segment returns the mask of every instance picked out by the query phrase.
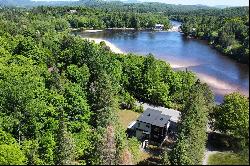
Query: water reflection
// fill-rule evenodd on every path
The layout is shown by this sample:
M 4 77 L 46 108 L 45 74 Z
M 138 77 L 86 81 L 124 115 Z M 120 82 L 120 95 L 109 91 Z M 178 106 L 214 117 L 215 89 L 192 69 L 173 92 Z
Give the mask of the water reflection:
M 155 38 L 155 33 L 154 32 L 150 32 L 148 33 L 148 37 L 150 40 L 154 40 Z
M 145 55 L 149 53 L 153 53 L 157 58 L 162 59 L 167 61 L 174 67 L 179 70 L 183 70 L 186 68 L 196 73 L 204 82 L 208 83 L 213 90 L 216 95 L 216 101 L 220 103 L 223 99 L 223 95 L 229 93 L 239 90 L 244 94 L 248 96 L 249 88 L 249 67 L 238 63 L 221 54 L 209 46 L 208 46 L 206 42 L 194 39 L 186 39 L 181 33 L 177 32 L 164 32 L 134 31 L 131 30 L 127 31 L 106 31 L 95 33 L 81 34 L 89 37 L 98 38 L 102 38 L 114 44 L 126 52 L 131 52 Z

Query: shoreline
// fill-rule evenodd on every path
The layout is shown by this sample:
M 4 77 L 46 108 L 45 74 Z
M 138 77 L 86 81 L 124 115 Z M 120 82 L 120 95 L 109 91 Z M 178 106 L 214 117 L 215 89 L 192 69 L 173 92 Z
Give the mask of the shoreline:
M 84 39 L 88 39 L 86 40 L 92 41 L 97 44 L 100 44 L 100 42 L 105 42 L 105 44 L 109 47 L 112 52 L 119 54 L 127 54 L 125 53 L 120 49 L 116 46 L 108 41 L 103 39 L 93 38 L 85 37 L 81 37 Z
M 88 30 L 84 30 L 84 32 L 91 32 L 95 33 L 96 32 L 100 32 L 104 30 L 94 30 L 90 29 Z
M 249 89 L 248 89 L 245 87 L 240 87 L 239 85 L 232 83 L 230 83 L 225 80 L 218 79 L 218 78 L 213 75 L 212 75 L 205 73 L 199 72 L 195 72 L 191 70 L 188 71 L 192 71 L 196 76 L 202 83 L 206 83 L 210 88 L 214 94 L 215 96 L 215 100 L 218 100 L 220 104 L 221 103 L 223 99 L 220 97 L 223 97 L 228 94 L 235 93 L 233 92 L 238 92 L 243 95 L 247 97 L 249 97 Z M 197 66 L 200 65 L 195 63 L 187 65 L 189 64 L 175 62 L 171 61 L 167 61 L 170 65 L 175 71 L 182 70 L 180 71 L 185 71 L 186 67 L 188 70 L 188 68 Z
M 207 83 L 215 95 L 216 96 L 223 96 L 234 92 L 238 92 L 245 96 L 250 96 L 243 90 L 239 90 L 239 87 L 235 86 L 236 85 L 231 85 L 222 81 L 217 80 L 217 79 L 205 74 L 199 73 L 195 73 L 195 74 L 203 83 Z M 97 45 L 98 44 L 103 41 L 105 42 L 112 52 L 120 54 L 127 54 L 124 52 L 119 48 L 110 42 L 106 40 L 98 38 L 92 38 L 84 37 L 82 38 L 86 39 L 90 41 L 94 41 Z M 179 68 L 188 67 L 182 64 L 172 62 L 172 63 L 166 60 L 161 59 L 154 57 L 157 59 L 162 60 L 169 64 L 172 69 L 175 70 Z M 143 54 L 142 56 L 144 56 Z

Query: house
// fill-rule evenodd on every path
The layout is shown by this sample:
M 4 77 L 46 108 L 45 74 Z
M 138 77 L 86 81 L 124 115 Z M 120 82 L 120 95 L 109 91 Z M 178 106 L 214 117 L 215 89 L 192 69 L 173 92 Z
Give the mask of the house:
M 68 12 L 72 14 L 77 13 L 77 10 L 71 10 Z
M 147 107 L 145 110 L 137 120 L 131 123 L 128 127 L 128 134 L 131 134 L 137 137 L 140 141 L 149 140 L 150 145 L 151 144 L 161 144 L 170 133 L 176 133 L 177 125 L 177 123 L 180 117 L 180 112 L 172 109 L 168 109 L 163 107 Z
M 155 24 L 155 26 L 154 30 L 163 30 L 164 26 L 163 24 Z

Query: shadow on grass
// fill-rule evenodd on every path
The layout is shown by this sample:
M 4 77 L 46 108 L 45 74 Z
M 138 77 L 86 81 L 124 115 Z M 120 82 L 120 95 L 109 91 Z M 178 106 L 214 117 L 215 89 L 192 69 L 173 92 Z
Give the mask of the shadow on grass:
M 232 137 L 233 136 L 227 136 L 229 135 L 213 132 L 209 133 L 208 134 L 208 138 L 207 143 L 206 145 L 208 150 L 213 151 L 222 151 L 220 152 L 227 151 L 232 151 L 237 152 L 240 148 L 240 139 Z
M 139 162 L 137 165 L 159 165 L 159 163 L 161 163 L 160 159 L 156 157 L 152 156 L 154 157 L 150 157 L 144 160 Z

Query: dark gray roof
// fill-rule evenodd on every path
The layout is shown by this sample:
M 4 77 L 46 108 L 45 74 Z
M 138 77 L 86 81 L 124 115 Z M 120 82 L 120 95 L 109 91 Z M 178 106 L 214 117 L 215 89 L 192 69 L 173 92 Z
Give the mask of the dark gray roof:
M 150 108 L 147 108 L 141 115 L 138 119 L 138 121 L 139 121 L 151 124 L 156 126 L 163 127 L 165 126 L 170 119 L 171 117 L 165 114 L 162 114 L 162 112 L 158 110 Z
M 171 116 L 171 117 L 170 121 L 178 123 L 177 122 L 179 121 L 181 114 L 182 113 L 176 110 L 162 107 L 157 107 L 150 105 L 146 103 L 138 103 L 137 101 L 136 105 L 140 106 L 142 104 L 144 110 L 148 109 L 148 108 L 156 110 L 163 112 L 161 113 L 169 116 Z

